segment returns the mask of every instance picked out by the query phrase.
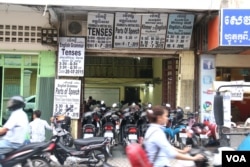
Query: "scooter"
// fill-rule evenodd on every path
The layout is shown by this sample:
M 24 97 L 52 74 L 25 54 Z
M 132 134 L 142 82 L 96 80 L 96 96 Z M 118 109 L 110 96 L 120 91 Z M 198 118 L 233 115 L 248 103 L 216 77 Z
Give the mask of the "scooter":
M 18 167 L 23 166 L 32 167 L 36 167 L 38 163 L 40 165 L 41 165 L 45 167 L 49 167 L 50 166 L 47 158 L 40 156 L 43 152 L 44 150 L 48 151 L 52 151 L 55 148 L 54 139 L 48 142 L 34 143 L 33 143 L 25 145 L 18 149 L 2 149 L 0 153 L 4 155 L 4 158 L 0 159 L 0 163 L 2 166 L 3 167 Z
M 117 105 L 115 104 L 113 104 L 112 108 L 105 113 L 102 118 L 102 125 L 103 123 L 102 132 L 102 136 L 110 139 L 110 150 L 112 150 L 112 147 L 116 145 L 119 141 L 118 142 L 119 126 L 120 122 L 119 117 L 116 113 L 117 112 L 115 108 L 116 108 Z
M 95 137 L 84 139 L 77 139 L 73 141 L 74 145 L 74 148 L 65 146 L 60 142 L 58 142 L 60 139 L 64 134 L 64 132 L 60 126 L 53 126 L 53 132 L 54 136 L 53 137 L 51 137 L 56 139 L 55 146 L 53 150 L 46 151 L 46 149 L 43 154 L 43 155 L 49 158 L 50 158 L 51 162 L 57 164 L 61 164 L 58 166 L 78 166 L 84 164 L 90 167 L 99 166 L 99 165 L 103 165 L 103 163 L 107 161 L 108 156 L 110 155 L 109 150 L 109 146 L 110 142 L 108 138 L 100 137 Z M 57 123 L 54 120 L 53 124 Z M 53 159 L 49 157 L 54 157 L 54 159 Z
M 83 121 L 83 128 L 82 126 L 83 134 L 83 139 L 88 138 L 90 138 L 96 136 L 96 127 L 93 123 L 94 121 L 93 114 L 97 111 L 93 110 L 95 111 L 89 111 L 85 113 L 84 112 Z
M 166 133 L 167 137 L 171 144 L 175 146 L 180 147 L 182 148 L 181 144 L 179 142 L 179 133 L 184 129 L 186 129 L 186 125 L 184 123 L 182 119 L 183 117 L 183 113 L 181 118 L 180 115 L 177 119 L 176 113 L 179 111 L 172 110 L 170 113 L 169 119 L 169 123 L 166 127 L 165 129 L 164 127 L 164 132 Z
M 64 134 L 60 139 L 60 140 L 65 146 L 72 147 L 73 145 L 73 138 L 70 132 L 71 132 L 71 126 L 70 128 L 71 122 L 71 118 L 67 116 L 61 115 L 57 115 L 59 116 L 55 116 L 56 125 L 61 127 L 64 132 L 65 136 Z

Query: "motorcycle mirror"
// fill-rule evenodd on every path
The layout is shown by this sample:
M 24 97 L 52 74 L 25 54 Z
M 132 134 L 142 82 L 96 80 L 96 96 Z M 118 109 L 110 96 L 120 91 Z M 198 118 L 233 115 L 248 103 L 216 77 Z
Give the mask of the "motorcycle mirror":
M 117 107 L 117 104 L 115 102 L 112 106 L 113 108 Z
M 167 103 L 166 106 L 166 107 L 171 108 L 171 105 Z
M 148 108 L 151 108 L 152 106 L 152 104 L 150 102 L 148 105 Z
M 217 125 L 224 125 L 224 120 L 223 105 L 223 96 L 219 93 L 221 92 L 216 92 L 215 96 L 214 97 L 214 113 L 215 121 Z

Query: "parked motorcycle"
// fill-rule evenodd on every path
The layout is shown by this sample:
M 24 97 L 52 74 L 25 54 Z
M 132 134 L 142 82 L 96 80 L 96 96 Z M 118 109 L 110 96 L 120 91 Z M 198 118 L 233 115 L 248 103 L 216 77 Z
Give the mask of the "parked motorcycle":
M 133 104 L 127 108 L 123 110 L 122 117 L 123 117 L 121 123 L 121 134 L 120 134 L 122 142 L 124 147 L 126 146 L 126 140 L 129 140 L 130 143 L 137 142 L 138 142 L 138 134 L 137 121 L 139 118 L 139 107 L 137 105 Z
M 58 142 L 63 135 L 65 135 L 63 130 L 60 126 L 56 125 L 55 125 L 53 129 L 53 134 L 54 134 L 53 138 L 56 138 L 55 147 L 52 151 L 45 151 L 44 155 L 48 157 L 48 153 L 49 153 L 55 157 L 58 162 L 62 165 L 67 166 L 76 166 L 84 164 L 90 167 L 98 167 L 96 166 L 102 167 L 103 163 L 107 161 L 108 155 L 110 155 L 109 150 L 109 144 L 110 142 L 108 138 L 100 137 L 95 137 L 83 139 L 77 139 L 73 141 L 74 145 L 74 148 L 65 146 L 60 142 Z M 56 160 L 50 159 L 53 163 Z M 56 122 L 53 123 L 56 124 Z
M 93 111 L 89 111 L 85 113 L 84 112 L 83 119 L 83 123 L 82 121 L 83 126 L 82 131 L 84 140 L 86 138 L 90 138 L 96 136 L 96 126 L 94 124 L 94 120 L 93 116 L 95 112 L 98 112 L 95 110 Z
M 64 132 L 64 134 L 60 139 L 60 140 L 65 146 L 69 146 L 69 147 L 73 146 L 73 138 L 70 132 L 71 132 L 71 118 L 67 116 L 61 115 L 57 115 L 59 116 L 55 116 L 55 118 L 56 124 L 53 125 L 60 126 Z
M 105 113 L 102 118 L 102 125 L 103 123 L 102 132 L 103 136 L 109 138 L 111 143 L 110 144 L 111 148 L 116 145 L 119 141 L 118 140 L 119 129 L 120 123 L 120 118 L 117 113 L 118 111 L 116 109 L 116 104 L 113 104 L 112 108 Z
M 208 126 L 202 123 L 197 122 L 197 119 L 199 112 L 192 112 L 188 111 L 186 115 L 187 115 L 187 124 L 186 129 L 182 129 L 180 133 L 179 132 L 180 139 L 183 145 L 191 145 L 194 147 L 202 146 L 206 146 L 209 142 L 212 135 L 212 133 Z M 190 110 L 189 106 L 184 109 L 189 110 Z
M 169 115 L 169 122 L 164 131 L 165 132 L 168 139 L 171 144 L 177 147 L 183 148 L 184 144 L 183 146 L 179 141 L 180 141 L 179 137 L 179 133 L 184 129 L 187 127 L 183 121 L 183 114 L 184 114 L 181 108 L 176 109 L 178 110 L 171 110 Z

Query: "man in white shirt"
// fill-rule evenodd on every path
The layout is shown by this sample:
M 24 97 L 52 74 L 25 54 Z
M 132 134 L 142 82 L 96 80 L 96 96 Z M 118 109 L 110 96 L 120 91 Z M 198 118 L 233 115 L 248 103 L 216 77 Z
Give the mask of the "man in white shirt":
M 41 142 L 45 141 L 45 129 L 50 130 L 52 130 L 52 127 L 48 124 L 46 120 L 42 120 L 40 117 L 41 115 L 41 111 L 39 110 L 35 110 L 33 113 L 33 120 L 34 121 L 30 122 L 30 142 L 32 143 L 37 142 Z
M 7 121 L 3 126 L 4 127 L 0 127 L 0 135 L 4 135 L 0 140 L 0 155 L 2 155 L 1 151 L 7 149 L 16 149 L 24 145 L 25 140 L 28 133 L 29 123 L 27 114 L 23 111 L 25 104 L 24 100 L 22 96 L 14 96 L 10 98 L 10 99 L 7 103 L 7 107 L 9 112 L 11 112 L 10 115 L 9 119 Z

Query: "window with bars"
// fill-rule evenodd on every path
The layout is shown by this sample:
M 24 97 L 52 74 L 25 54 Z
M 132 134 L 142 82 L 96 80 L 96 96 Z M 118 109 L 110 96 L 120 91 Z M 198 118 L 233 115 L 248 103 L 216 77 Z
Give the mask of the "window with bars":
M 85 77 L 90 77 L 111 78 L 151 78 L 153 77 L 152 62 L 152 58 L 144 58 L 138 59 L 131 57 L 132 58 L 103 57 L 86 56 L 85 61 Z

